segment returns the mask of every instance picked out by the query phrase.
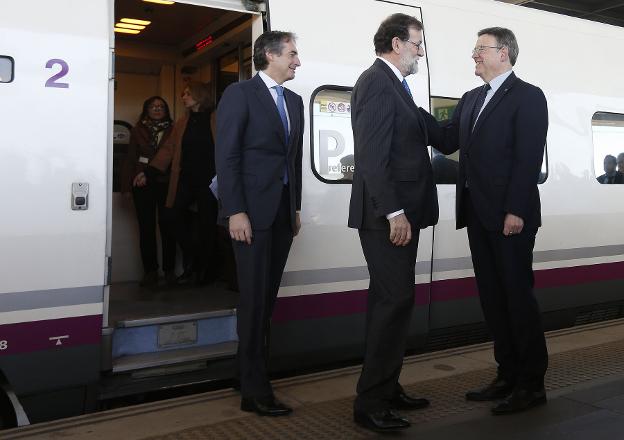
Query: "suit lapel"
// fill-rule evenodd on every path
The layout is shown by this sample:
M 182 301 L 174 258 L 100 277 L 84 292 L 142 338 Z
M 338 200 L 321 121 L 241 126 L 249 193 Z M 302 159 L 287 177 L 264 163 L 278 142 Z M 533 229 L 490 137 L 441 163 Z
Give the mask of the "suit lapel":
M 266 109 L 269 116 L 273 123 L 273 127 L 280 137 L 280 138 L 285 145 L 285 137 L 282 122 L 275 102 L 264 82 L 257 73 L 253 78 L 255 82 L 255 90 L 259 100 Z
M 380 59 L 377 59 L 374 64 L 379 68 L 383 70 L 389 77 L 393 84 L 395 89 L 399 95 L 414 111 L 419 111 L 412 97 L 409 96 L 409 95 L 395 74 L 385 62 Z
M 300 110 L 296 99 L 295 98 L 294 93 L 287 89 L 283 89 L 285 90 L 284 96 L 286 104 L 289 117 L 290 127 L 289 144 L 287 147 L 287 152 L 289 152 L 294 144 L 294 142 L 298 137 L 299 123 L 300 117 L 299 110 Z
M 473 138 L 490 114 L 511 88 L 516 79 L 516 75 L 512 72 L 499 88 L 491 99 L 485 107 L 478 118 L 472 134 L 471 138 Z M 479 94 L 475 94 L 475 100 L 478 95 Z

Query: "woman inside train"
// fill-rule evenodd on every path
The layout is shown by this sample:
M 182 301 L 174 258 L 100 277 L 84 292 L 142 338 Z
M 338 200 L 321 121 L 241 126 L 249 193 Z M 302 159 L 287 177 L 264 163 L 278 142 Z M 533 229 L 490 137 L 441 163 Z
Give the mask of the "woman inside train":
M 144 101 L 142 112 L 138 121 L 131 131 L 122 184 L 122 192 L 133 197 L 139 228 L 139 243 L 144 275 L 140 283 L 141 287 L 152 287 L 158 284 L 158 268 L 156 226 L 158 222 L 160 233 L 162 249 L 162 266 L 167 284 L 175 283 L 176 240 L 171 210 L 165 207 L 170 177 L 168 172 L 161 173 L 144 186 L 136 186 L 136 178 L 154 158 L 159 150 L 172 134 L 173 124 L 166 101 L 158 96 L 153 96 Z
M 171 167 L 171 171 L 166 206 L 173 208 L 176 224 L 176 235 L 183 252 L 184 272 L 176 281 L 180 284 L 187 284 L 194 280 L 196 284 L 206 284 L 215 280 L 218 273 L 217 266 L 216 225 L 218 208 L 217 201 L 210 188 L 211 181 L 215 175 L 215 146 L 213 138 L 211 96 L 209 89 L 205 83 L 190 81 L 182 93 L 182 100 L 187 112 L 175 124 L 170 137 L 137 180 L 137 184 L 143 184 L 157 178 Z M 196 210 L 197 214 L 193 215 L 191 209 Z M 197 227 L 192 226 L 196 218 Z

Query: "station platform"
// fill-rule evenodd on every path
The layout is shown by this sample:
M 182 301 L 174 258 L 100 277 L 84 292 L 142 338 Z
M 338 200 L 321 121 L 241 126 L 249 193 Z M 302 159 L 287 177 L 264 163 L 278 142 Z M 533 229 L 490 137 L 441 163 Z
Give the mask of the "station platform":
M 274 381 L 276 396 L 296 409 L 290 417 L 265 418 L 239 411 L 240 399 L 237 392 L 230 389 L 113 410 L 0 432 L 1 439 L 121 439 L 125 440 L 276 439 L 346 439 L 389 438 L 440 440 L 453 439 L 470 440 L 507 439 L 590 440 L 624 439 L 624 320 L 615 320 L 550 332 L 546 335 L 551 360 L 545 383 L 549 400 L 547 405 L 516 415 L 494 417 L 490 415 L 491 403 L 467 402 L 464 398 L 465 391 L 490 382 L 495 373 L 491 344 L 482 344 L 409 357 L 405 359 L 401 382 L 408 392 L 431 399 L 431 406 L 423 410 L 403 412 L 413 423 L 412 428 L 396 434 L 382 435 L 359 428 L 352 420 L 352 403 L 360 367 L 354 367 Z

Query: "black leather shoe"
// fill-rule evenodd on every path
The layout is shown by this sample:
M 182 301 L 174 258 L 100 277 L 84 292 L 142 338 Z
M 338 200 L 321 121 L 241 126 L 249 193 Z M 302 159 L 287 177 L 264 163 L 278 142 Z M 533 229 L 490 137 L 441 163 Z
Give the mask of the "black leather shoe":
M 165 271 L 165 280 L 166 284 L 168 287 L 172 287 L 176 285 L 177 283 L 177 279 L 176 275 L 174 271 Z
M 214 283 L 217 279 L 216 273 L 209 269 L 201 269 L 196 273 L 195 282 L 196 286 L 201 286 L 208 285 Z
M 182 285 L 187 285 L 193 282 L 194 280 L 194 273 L 192 269 L 188 268 L 184 270 L 184 271 L 176 280 L 177 284 Z
M 545 390 L 543 389 L 536 391 L 532 391 L 525 389 L 516 388 L 508 399 L 502 402 L 491 410 L 493 415 L 504 415 L 511 414 L 527 410 L 540 405 L 546 404 L 547 400 Z
M 248 398 L 242 398 L 240 407 L 242 411 L 253 412 L 261 416 L 283 416 L 291 414 L 293 409 L 272 398 L 266 399 Z
M 403 391 L 402 391 L 391 400 L 391 405 L 393 409 L 408 410 L 412 410 L 421 409 L 426 407 L 430 405 L 430 403 L 427 399 L 423 398 L 415 398 L 408 395 Z
M 364 428 L 378 432 L 391 432 L 409 428 L 411 425 L 408 420 L 392 410 L 388 409 L 370 413 L 362 411 L 354 411 L 354 419 L 355 423 Z
M 156 271 L 151 271 L 146 273 L 145 273 L 140 283 L 139 282 L 140 287 L 155 287 L 158 283 L 158 272 Z
M 511 394 L 514 388 L 514 384 L 504 379 L 496 378 L 491 384 L 481 389 L 468 391 L 466 394 L 466 400 L 473 401 L 491 401 L 505 398 Z

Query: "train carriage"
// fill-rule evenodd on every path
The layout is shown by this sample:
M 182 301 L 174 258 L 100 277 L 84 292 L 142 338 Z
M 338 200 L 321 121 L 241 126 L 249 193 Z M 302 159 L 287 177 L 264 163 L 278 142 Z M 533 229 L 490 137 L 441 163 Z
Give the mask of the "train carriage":
M 624 258 L 624 185 L 599 185 L 604 155 L 624 153 L 624 64 L 614 55 L 624 43 L 624 29 L 486 0 L 353 0 L 308 2 L 289 0 L 182 0 L 168 5 L 138 0 L 22 0 L 5 2 L 0 20 L 0 160 L 2 213 L 0 227 L 0 426 L 38 422 L 96 410 L 100 402 L 118 396 L 232 377 L 236 347 L 236 294 L 222 283 L 186 289 L 139 289 L 141 271 L 135 215 L 119 190 L 119 167 L 124 157 L 129 128 L 136 122 L 143 99 L 155 94 L 165 97 L 177 118 L 184 112 L 179 95 L 189 79 L 210 83 L 215 103 L 227 84 L 251 77 L 251 43 L 265 29 L 293 30 L 297 35 L 302 66 L 288 86 L 303 97 L 305 106 L 302 231 L 295 240 L 282 281 L 272 326 L 271 351 L 275 372 L 299 371 L 356 361 L 362 356 L 368 274 L 355 231 L 346 227 L 353 162 L 353 141 L 350 124 L 350 91 L 358 76 L 374 59 L 372 37 L 381 20 L 395 11 L 413 15 L 424 21 L 425 53 L 418 74 L 407 79 L 417 103 L 442 120 L 449 116 L 463 93 L 479 84 L 469 55 L 479 29 L 495 25 L 511 28 L 518 38 L 521 53 L 515 70 L 518 76 L 541 87 L 548 100 L 550 125 L 540 181 L 543 221 L 535 247 L 536 292 L 548 330 L 623 316 Z M 410 351 L 432 350 L 487 340 L 465 232 L 455 230 L 455 169 L 458 158 L 431 151 L 440 205 L 439 224 L 421 231 L 414 291 L 416 300 L 410 332 Z M 137 34 L 127 33 L 128 18 L 145 22 Z M 503 172 L 492 163 L 492 182 Z

